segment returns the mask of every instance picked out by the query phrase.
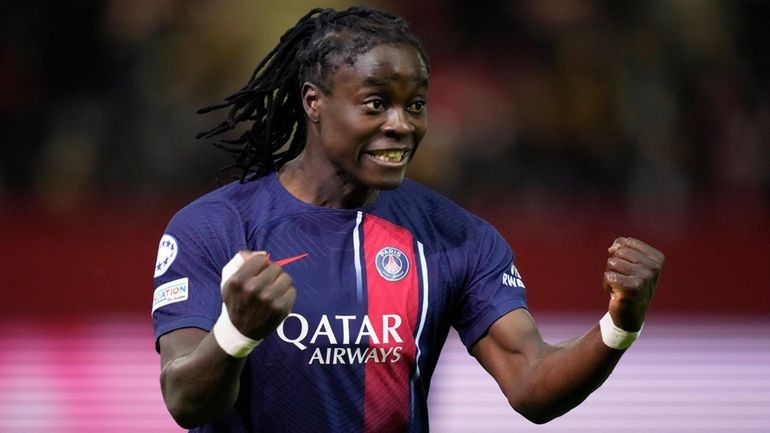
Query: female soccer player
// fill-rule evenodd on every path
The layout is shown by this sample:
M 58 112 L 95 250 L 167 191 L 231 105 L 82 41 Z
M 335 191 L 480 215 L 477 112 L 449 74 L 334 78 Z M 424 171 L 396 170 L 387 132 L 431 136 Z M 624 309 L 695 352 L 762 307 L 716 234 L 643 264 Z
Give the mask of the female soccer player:
M 430 380 L 450 326 L 455 327 L 468 350 L 496 380 L 513 408 L 537 424 L 561 415 L 580 403 L 605 380 L 641 328 L 661 271 L 664 255 L 637 239 L 618 237 L 610 247 L 603 284 L 610 294 L 608 314 L 582 337 L 558 346 L 545 343 L 527 309 L 524 286 L 510 247 L 491 225 L 403 176 L 426 131 L 429 64 L 423 49 L 405 22 L 391 14 L 360 8 L 341 11 L 314 9 L 291 28 L 257 68 L 249 83 L 223 103 L 203 110 L 230 108 L 226 120 L 202 135 L 209 139 L 247 125 L 236 138 L 221 139 L 218 145 L 235 156 L 233 165 L 242 169 L 241 179 L 201 197 L 175 215 L 162 236 L 155 273 L 154 328 L 162 363 L 161 384 L 166 405 L 179 425 L 202 432 L 427 432 L 427 399 Z

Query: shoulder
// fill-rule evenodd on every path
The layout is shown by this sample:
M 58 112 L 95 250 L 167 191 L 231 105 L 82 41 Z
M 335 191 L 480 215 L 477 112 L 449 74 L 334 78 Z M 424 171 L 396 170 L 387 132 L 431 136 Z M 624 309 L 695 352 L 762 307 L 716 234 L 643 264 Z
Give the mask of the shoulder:
M 204 223 L 208 226 L 225 226 L 240 225 L 249 217 L 253 217 L 256 210 L 265 208 L 264 204 L 271 193 L 271 183 L 268 175 L 254 180 L 242 183 L 237 180 L 209 192 L 196 199 L 181 209 L 172 217 L 170 226 L 181 225 L 196 225 Z
M 250 182 L 234 182 L 223 186 L 207 193 L 180 209 L 170 220 L 164 231 L 160 248 L 164 249 L 163 242 L 168 244 L 166 249 L 174 251 L 174 256 L 177 263 L 184 262 L 196 268 L 210 264 L 216 264 L 212 268 L 219 269 L 236 252 L 247 247 L 247 239 L 249 231 L 260 220 L 253 210 L 259 208 L 263 198 L 268 192 L 264 191 L 267 179 L 260 178 Z
M 260 196 L 265 195 L 263 179 L 257 179 L 250 182 L 232 182 L 207 193 L 180 209 L 170 220 L 163 235 L 172 237 L 183 247 L 189 250 L 210 251 L 219 251 L 225 257 L 236 251 L 245 247 L 247 235 L 253 226 L 258 223 L 254 210 L 263 201 Z
M 472 235 L 482 231 L 495 230 L 493 226 L 482 218 L 467 210 L 447 197 L 415 181 L 406 178 L 401 186 L 393 192 L 398 195 L 397 200 L 408 214 L 416 214 L 429 221 L 430 226 L 443 232 L 451 232 L 468 235 Z
M 396 225 L 406 228 L 427 250 L 435 252 L 453 262 L 452 269 L 473 269 L 480 255 L 488 252 L 508 249 L 507 243 L 492 225 L 480 217 L 470 212 L 448 198 L 417 182 L 406 179 L 397 189 L 387 192 L 386 204 L 374 213 Z

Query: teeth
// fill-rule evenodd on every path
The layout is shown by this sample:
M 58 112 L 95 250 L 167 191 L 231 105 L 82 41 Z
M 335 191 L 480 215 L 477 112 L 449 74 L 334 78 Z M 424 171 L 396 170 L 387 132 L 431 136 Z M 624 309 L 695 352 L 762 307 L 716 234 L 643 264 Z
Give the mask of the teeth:
M 400 162 L 403 158 L 406 152 L 402 150 L 388 150 L 386 151 L 376 151 L 371 153 L 373 157 L 379 160 L 386 162 Z

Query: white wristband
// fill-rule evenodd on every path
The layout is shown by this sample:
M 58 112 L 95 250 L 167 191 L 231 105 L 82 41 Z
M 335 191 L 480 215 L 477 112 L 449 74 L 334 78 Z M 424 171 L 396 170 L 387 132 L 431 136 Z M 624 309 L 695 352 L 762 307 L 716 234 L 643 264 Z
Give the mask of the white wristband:
M 220 287 L 223 292 L 224 286 L 225 284 L 246 261 L 240 253 L 236 253 L 228 263 L 222 268 Z
M 609 312 L 607 312 L 602 318 L 599 323 L 602 337 L 604 344 L 611 348 L 619 350 L 624 350 L 631 346 L 634 341 L 638 338 L 642 330 L 641 328 L 635 332 L 628 332 L 618 327 L 613 321 Z
M 243 358 L 249 355 L 251 352 L 262 340 L 254 340 L 242 334 L 232 323 L 230 319 L 224 302 L 222 305 L 222 311 L 212 330 L 216 341 L 223 350 L 230 355 L 237 358 Z

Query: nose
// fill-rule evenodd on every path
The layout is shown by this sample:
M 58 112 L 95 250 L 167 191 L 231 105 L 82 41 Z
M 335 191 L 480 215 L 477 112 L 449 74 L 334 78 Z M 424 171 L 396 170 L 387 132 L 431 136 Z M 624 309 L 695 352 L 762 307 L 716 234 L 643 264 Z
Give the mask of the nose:
M 383 129 L 386 135 L 393 137 L 401 137 L 413 133 L 415 130 L 415 126 L 411 123 L 405 110 L 397 108 L 389 110 L 387 119 L 383 126 Z

